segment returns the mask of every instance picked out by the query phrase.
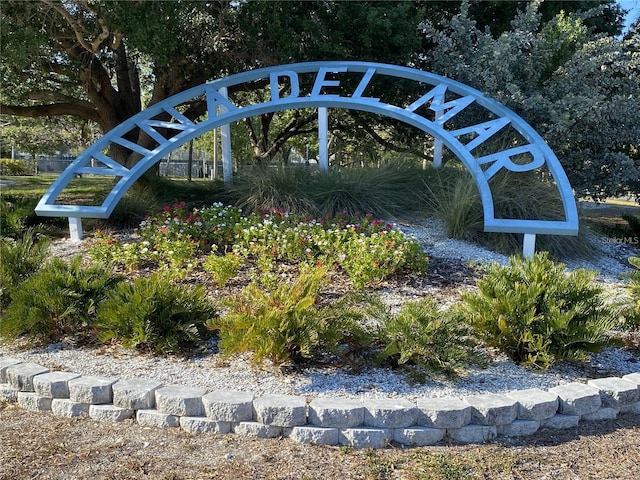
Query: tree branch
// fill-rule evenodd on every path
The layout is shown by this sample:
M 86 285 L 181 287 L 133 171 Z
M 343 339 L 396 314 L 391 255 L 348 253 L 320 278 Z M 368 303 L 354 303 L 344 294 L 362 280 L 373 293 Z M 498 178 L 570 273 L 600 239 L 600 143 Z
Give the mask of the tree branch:
M 41 0 L 42 3 L 48 6 L 58 13 L 67 23 L 72 29 L 79 44 L 87 51 L 92 53 L 96 53 L 93 48 L 93 46 L 84 39 L 84 35 L 89 33 L 86 28 L 74 19 L 64 8 L 61 4 L 57 4 L 52 0 Z
M 399 153 L 410 153 L 418 156 L 421 158 L 428 158 L 425 153 L 415 149 L 408 147 L 401 147 L 383 138 L 366 122 L 361 121 L 358 117 L 354 115 L 353 117 L 358 125 L 364 129 L 374 140 L 385 148 Z
M 85 100 L 80 99 L 67 95 L 61 93 L 48 90 L 35 90 L 28 93 L 26 97 L 30 100 L 39 101 L 44 101 L 56 103 L 64 103 L 94 110 L 93 104 Z
M 86 120 L 90 120 L 99 123 L 100 119 L 97 110 L 89 106 L 83 106 L 76 103 L 53 103 L 44 105 L 22 106 L 0 104 L 0 112 L 4 115 L 11 115 L 29 117 L 39 117 L 50 116 L 69 115 L 78 117 Z

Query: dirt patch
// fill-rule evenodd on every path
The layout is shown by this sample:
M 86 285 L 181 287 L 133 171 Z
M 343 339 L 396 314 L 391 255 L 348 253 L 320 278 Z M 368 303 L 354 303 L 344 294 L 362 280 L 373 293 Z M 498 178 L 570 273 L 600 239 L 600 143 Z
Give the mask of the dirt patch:
M 179 429 L 157 429 L 140 427 L 131 420 L 120 423 L 99 423 L 88 418 L 64 419 L 45 413 L 28 412 L 13 404 L 3 403 L 0 407 L 0 480 L 31 479 L 67 479 L 84 480 L 107 479 L 164 479 L 168 480 L 205 479 L 233 480 L 248 479 L 320 479 L 324 480 L 371 479 L 396 479 L 401 480 L 476 478 L 533 479 L 627 479 L 640 477 L 640 415 L 625 414 L 615 420 L 583 423 L 577 428 L 566 430 L 543 430 L 531 437 L 486 445 L 445 445 L 404 450 L 393 446 L 382 450 L 355 450 L 343 447 L 323 447 L 297 444 L 285 438 L 263 440 L 234 435 L 190 435 Z

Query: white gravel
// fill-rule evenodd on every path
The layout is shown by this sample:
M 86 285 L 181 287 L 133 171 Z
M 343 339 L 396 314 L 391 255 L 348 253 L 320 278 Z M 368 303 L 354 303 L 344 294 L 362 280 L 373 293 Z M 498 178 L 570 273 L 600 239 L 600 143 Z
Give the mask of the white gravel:
M 43 349 L 19 349 L 9 343 L 0 345 L 0 354 L 39 364 L 54 370 L 69 371 L 85 375 L 152 378 L 167 384 L 179 384 L 203 387 L 209 390 L 224 389 L 253 391 L 257 394 L 276 393 L 318 396 L 336 396 L 353 398 L 401 396 L 412 400 L 424 396 L 438 397 L 447 396 L 459 397 L 486 392 L 502 393 L 512 390 L 532 388 L 548 388 L 574 381 L 584 381 L 589 375 L 609 376 L 640 372 L 640 358 L 620 349 L 608 349 L 597 355 L 586 365 L 562 363 L 543 373 L 518 366 L 499 354 L 487 368 L 471 367 L 466 376 L 455 381 L 429 380 L 424 384 L 414 383 L 405 374 L 383 369 L 369 369 L 354 375 L 340 368 L 312 368 L 298 372 L 283 374 L 250 366 L 246 356 L 237 356 L 224 362 L 218 354 L 205 354 L 187 359 L 176 357 L 157 357 L 126 350 L 119 347 L 79 348 L 64 344 L 55 344 Z M 454 258 L 481 262 L 494 261 L 506 263 L 508 258 L 466 242 L 448 239 L 444 236 L 441 224 L 434 220 L 423 228 L 402 226 L 403 230 L 424 243 L 427 253 L 442 258 Z M 621 288 L 621 276 L 629 268 L 618 260 L 628 253 L 619 251 L 623 246 L 603 243 L 603 257 L 590 263 L 568 262 L 568 268 L 584 267 L 601 271 L 598 280 L 615 288 Z M 81 250 L 81 245 L 64 241 L 55 243 L 53 250 L 60 256 L 70 256 Z

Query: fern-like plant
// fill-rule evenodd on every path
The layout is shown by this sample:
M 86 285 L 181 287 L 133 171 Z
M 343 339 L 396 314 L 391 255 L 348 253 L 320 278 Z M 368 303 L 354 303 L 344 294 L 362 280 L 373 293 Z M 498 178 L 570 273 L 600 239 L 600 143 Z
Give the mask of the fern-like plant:
M 585 360 L 590 352 L 597 352 L 606 346 L 618 343 L 608 333 L 616 323 L 613 307 L 607 304 L 601 287 L 593 283 L 595 273 L 582 269 L 567 273 L 563 264 L 557 264 L 549 260 L 547 253 L 543 252 L 526 259 L 511 256 L 508 267 L 495 263 L 488 267 L 486 275 L 477 283 L 478 292 L 463 294 L 460 310 L 477 332 L 489 345 L 497 347 L 522 364 L 545 369 L 560 359 Z
M 11 290 L 38 270 L 44 263 L 47 257 L 50 241 L 48 237 L 40 236 L 36 236 L 33 230 L 29 229 L 17 241 L 10 238 L 0 238 L 0 311 L 6 307 L 11 302 Z
M 225 286 L 229 280 L 237 275 L 243 263 L 243 260 L 240 256 L 233 253 L 229 253 L 221 256 L 214 254 L 211 255 L 206 258 L 203 263 L 203 267 L 211 276 L 215 284 L 220 288 Z
M 77 256 L 68 263 L 57 257 L 52 258 L 48 263 L 12 291 L 12 302 L 6 310 L 0 323 L 0 336 L 14 337 L 24 334 L 37 340 L 55 340 L 65 335 L 86 335 L 91 328 L 91 324 L 98 306 L 110 290 L 123 279 L 98 265 L 83 267 L 81 256 Z
M 229 298 L 226 303 L 229 309 L 228 314 L 207 323 L 208 328 L 219 331 L 220 348 L 224 356 L 228 356 L 236 353 L 250 351 L 256 364 L 266 359 L 279 366 L 311 357 L 314 349 L 320 343 L 327 326 L 316 305 L 320 290 L 328 278 L 327 270 L 320 267 L 303 267 L 299 275 L 291 281 L 283 281 L 271 289 L 255 279 L 240 294 Z
M 158 354 L 179 353 L 201 341 L 206 331 L 204 324 L 216 317 L 215 307 L 206 297 L 204 288 L 200 285 L 194 287 L 177 285 L 157 274 L 147 278 L 137 278 L 131 282 L 123 282 L 110 292 L 107 298 L 101 303 L 94 326 L 98 331 L 98 339 L 105 342 L 115 339 L 122 342 L 124 347 L 146 349 Z
M 379 359 L 394 366 L 407 365 L 414 365 L 430 372 L 451 375 L 461 373 L 470 363 L 480 363 L 481 359 L 475 350 L 476 343 L 471 336 L 469 326 L 456 317 L 447 312 L 439 311 L 437 303 L 433 299 L 427 297 L 423 299 L 405 304 L 398 313 L 393 313 L 390 308 L 377 298 L 371 300 L 367 309 L 367 314 L 379 322 L 380 326 L 377 336 L 382 345 Z

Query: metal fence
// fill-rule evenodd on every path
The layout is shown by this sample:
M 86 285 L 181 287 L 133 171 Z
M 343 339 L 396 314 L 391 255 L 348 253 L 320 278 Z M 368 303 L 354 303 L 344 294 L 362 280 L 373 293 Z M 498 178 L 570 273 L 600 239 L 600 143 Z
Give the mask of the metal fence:
M 168 161 L 164 160 L 159 163 L 159 173 L 161 176 L 184 177 L 188 177 L 188 162 L 180 160 L 176 161 L 174 160 Z M 74 161 L 70 159 L 57 159 L 53 158 L 49 159 L 41 158 L 37 160 L 37 171 L 40 173 L 61 173 Z M 211 162 L 202 164 L 202 161 L 194 161 L 191 170 L 191 176 L 194 178 L 210 177 L 212 167 Z M 218 172 L 221 172 L 222 166 L 221 162 L 218 162 Z

